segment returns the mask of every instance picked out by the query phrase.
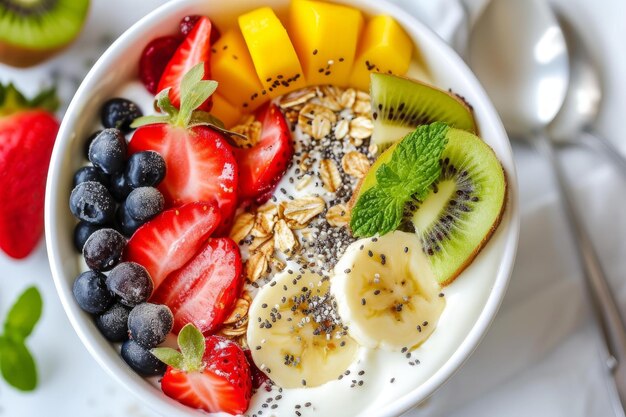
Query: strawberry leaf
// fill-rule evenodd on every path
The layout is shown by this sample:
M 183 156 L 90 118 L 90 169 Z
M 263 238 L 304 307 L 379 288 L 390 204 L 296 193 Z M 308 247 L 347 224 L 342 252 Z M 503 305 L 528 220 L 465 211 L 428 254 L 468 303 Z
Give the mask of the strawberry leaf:
M 183 369 L 184 365 L 184 359 L 183 354 L 176 350 L 171 348 L 165 347 L 159 347 L 149 350 L 153 355 L 162 362 L 176 369 Z
M 202 360 L 205 349 L 205 339 L 203 335 L 193 324 L 189 323 L 183 327 L 178 336 L 178 344 L 185 361 L 185 371 L 199 370 L 202 366 Z
M 169 95 L 171 88 L 166 88 L 157 94 L 155 98 L 158 106 L 160 110 L 164 112 L 172 118 L 175 118 L 178 114 L 178 109 L 172 104 L 170 100 Z
M 23 340 L 30 335 L 34 327 L 41 316 L 42 310 L 42 298 L 36 287 L 31 287 L 26 290 L 22 294 L 14 304 L 8 314 L 4 324 L 4 329 L 5 335 L 13 339 L 19 340 Z

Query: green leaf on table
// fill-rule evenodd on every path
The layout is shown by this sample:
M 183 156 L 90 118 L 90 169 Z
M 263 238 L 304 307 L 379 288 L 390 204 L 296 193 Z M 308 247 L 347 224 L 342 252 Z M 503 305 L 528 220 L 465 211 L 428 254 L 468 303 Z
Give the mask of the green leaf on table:
M 38 379 L 37 374 L 36 365 L 32 356 L 28 349 L 22 340 L 18 340 L 2 337 L 0 340 L 0 370 L 4 379 L 11 385 L 16 388 L 23 391 L 31 391 L 36 388 Z
M 11 308 L 5 320 L 4 327 L 4 333 L 6 337 L 13 339 L 23 340 L 30 335 L 33 329 L 40 318 L 42 313 L 42 298 L 36 287 L 28 287 L 20 296 Z

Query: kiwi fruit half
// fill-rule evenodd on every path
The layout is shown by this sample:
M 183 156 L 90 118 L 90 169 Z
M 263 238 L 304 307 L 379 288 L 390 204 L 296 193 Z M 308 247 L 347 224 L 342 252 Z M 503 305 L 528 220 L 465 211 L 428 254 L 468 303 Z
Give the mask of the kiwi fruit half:
M 19 67 L 25 67 L 37 64 L 59 51 L 77 37 L 86 18 L 89 6 L 89 0 L 0 0 L 0 62 Z
M 452 127 L 476 133 L 476 126 L 471 107 L 464 100 L 453 94 L 428 85 L 418 81 L 393 75 L 380 73 L 371 73 L 371 93 L 374 130 L 371 140 L 381 151 L 411 132 L 419 125 L 428 124 L 437 121 L 445 122 Z
M 427 254 L 437 281 L 442 285 L 448 285 L 468 266 L 488 241 L 500 222 L 506 203 L 507 184 L 504 170 L 492 149 L 481 139 L 473 134 L 459 129 L 449 128 L 446 134 L 448 142 L 442 154 L 440 176 L 431 186 L 430 192 L 423 201 L 415 200 L 406 204 L 400 230 L 416 233 L 420 239 L 423 251 Z M 376 185 L 376 170 L 384 163 L 389 161 L 397 145 L 394 144 L 378 157 L 363 180 L 351 203 L 355 202 L 362 193 Z

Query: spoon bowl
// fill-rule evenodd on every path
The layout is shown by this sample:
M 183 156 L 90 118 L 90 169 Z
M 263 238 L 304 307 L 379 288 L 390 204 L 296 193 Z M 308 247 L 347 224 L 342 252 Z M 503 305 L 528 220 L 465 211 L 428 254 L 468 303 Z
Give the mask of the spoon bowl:
M 549 132 L 552 138 L 560 142 L 572 142 L 577 140 L 579 133 L 589 126 L 596 118 L 600 110 L 603 88 L 600 76 L 600 70 L 590 55 L 586 44 L 569 21 L 561 14 L 557 12 L 556 15 L 566 43 L 570 62 L 570 83 L 562 107 L 550 125 Z
M 493 0 L 487 7 L 476 23 L 470 35 L 469 41 L 468 60 L 470 65 L 483 84 L 499 112 L 506 128 L 510 135 L 517 138 L 526 137 L 530 133 L 546 127 L 555 117 L 561 108 L 566 95 L 569 81 L 569 64 L 566 42 L 558 23 L 546 2 L 539 0 Z

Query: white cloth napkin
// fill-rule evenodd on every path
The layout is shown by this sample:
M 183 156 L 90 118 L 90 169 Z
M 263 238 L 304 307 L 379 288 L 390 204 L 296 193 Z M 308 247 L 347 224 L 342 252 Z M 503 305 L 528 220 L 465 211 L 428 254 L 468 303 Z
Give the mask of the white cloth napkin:
M 581 276 L 547 167 L 532 150 L 517 144 L 514 149 L 519 172 L 522 224 L 519 254 L 509 290 L 494 324 L 477 350 L 455 377 L 423 405 L 406 414 L 411 417 L 517 417 L 606 417 L 613 416 L 608 399 L 607 379 L 603 371 L 595 332 L 590 320 Z M 34 394 L 21 394 L 0 384 L 3 414 L 9 416 L 36 417 L 53 410 L 53 415 L 80 416 L 96 415 L 151 416 L 155 415 L 105 374 L 83 348 L 66 318 L 54 290 L 43 246 L 26 262 L 13 262 L 0 254 L 0 270 L 3 274 L 0 295 L 0 310 L 4 311 L 15 296 L 27 285 L 37 284 L 44 294 L 45 314 L 30 343 L 40 368 L 40 386 Z M 587 149 L 570 149 L 562 155 L 579 203 L 616 295 L 626 308 L 626 284 L 622 276 L 626 270 L 626 242 L 622 238 L 626 230 L 624 210 L 626 181 L 600 156 Z M 607 95 L 598 128 L 626 151 L 626 143 L 620 142 L 626 98 L 626 57 L 618 52 L 623 50 L 622 40 L 626 38 L 626 2 L 618 0 L 554 0 L 571 18 L 597 46 L 595 52 L 605 63 Z M 18 71 L 0 66 L 0 81 L 14 80 L 23 89 L 34 91 L 49 79 L 49 71 L 59 69 L 62 98 L 68 100 L 93 59 L 97 58 L 108 41 L 165 0 L 144 0 L 130 3 L 123 0 L 95 0 L 86 32 L 75 45 L 48 65 L 30 71 Z M 469 0 L 470 19 L 465 23 L 461 0 L 392 0 L 413 13 L 446 40 L 455 40 L 455 29 L 459 24 L 472 23 L 488 0 Z

